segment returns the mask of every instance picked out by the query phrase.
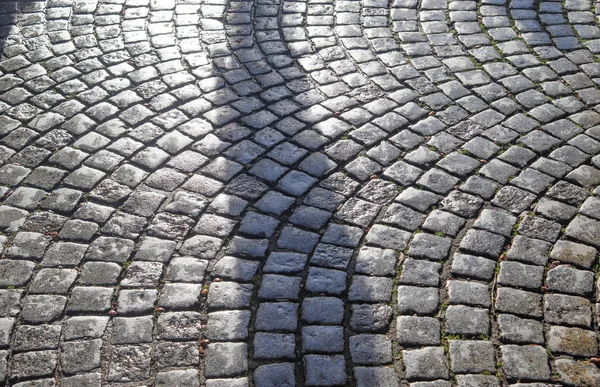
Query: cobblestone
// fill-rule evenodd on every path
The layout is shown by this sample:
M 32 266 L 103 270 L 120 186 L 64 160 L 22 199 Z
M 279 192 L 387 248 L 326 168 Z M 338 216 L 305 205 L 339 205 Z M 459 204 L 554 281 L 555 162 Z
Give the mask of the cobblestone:
M 592 3 L 578 0 L 562 3 L 421 1 L 211 3 L 164 1 L 15 1 L 0 6 L 0 306 L 0 384 L 19 386 L 142 385 L 237 386 L 410 386 L 597 385 L 595 367 L 580 360 L 596 354 L 595 281 L 599 245 L 600 139 L 597 84 L 600 37 Z

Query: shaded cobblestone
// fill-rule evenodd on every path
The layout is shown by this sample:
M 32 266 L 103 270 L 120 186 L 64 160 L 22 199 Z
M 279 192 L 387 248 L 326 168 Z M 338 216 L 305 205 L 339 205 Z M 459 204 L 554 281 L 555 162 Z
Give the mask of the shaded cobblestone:
M 290 2 L 62 1 L 17 1 L 0 5 L 0 256 L 0 384 L 19 386 L 141 385 L 232 386 L 410 386 L 597 385 L 598 374 L 583 359 L 597 355 L 595 280 L 600 223 L 600 115 L 597 111 L 600 40 L 594 5 L 588 1 L 544 2 L 370 1 Z

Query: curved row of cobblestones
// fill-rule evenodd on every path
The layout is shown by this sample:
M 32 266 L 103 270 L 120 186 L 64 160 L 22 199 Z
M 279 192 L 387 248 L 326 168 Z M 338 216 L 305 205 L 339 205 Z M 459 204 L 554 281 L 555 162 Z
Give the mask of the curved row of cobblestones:
M 599 230 L 600 141 L 596 58 L 599 34 L 592 2 L 475 1 L 259 1 L 255 2 L 127 0 L 85 1 L 59 0 L 43 2 L 1 2 L 3 56 L 0 65 L 0 223 L 3 258 L 0 262 L 0 355 L 0 378 L 15 386 L 79 385 L 336 386 L 456 385 L 487 386 L 528 382 L 591 385 L 600 384 L 600 372 L 586 360 L 597 355 L 595 287 Z

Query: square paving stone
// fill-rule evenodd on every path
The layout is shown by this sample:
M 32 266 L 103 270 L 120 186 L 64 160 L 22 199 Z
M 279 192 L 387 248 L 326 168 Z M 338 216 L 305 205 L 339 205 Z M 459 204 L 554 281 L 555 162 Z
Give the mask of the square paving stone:
M 30 286 L 30 293 L 33 294 L 37 293 L 56 294 L 66 294 L 78 275 L 75 269 L 56 269 L 48 268 L 46 269 L 41 269 L 37 274 Z
M 568 359 L 559 359 L 554 362 L 562 383 L 570 385 L 575 385 L 579 383 L 591 385 L 597 385 L 600 381 L 600 375 L 597 368 L 594 365 L 580 362 Z
M 542 198 L 538 203 L 535 208 L 535 213 L 564 224 L 573 218 L 577 213 L 577 208 L 573 206 L 568 205 L 559 201 L 553 200 L 546 198 Z
M 153 321 L 151 316 L 143 316 L 141 317 L 136 317 L 128 318 L 118 317 L 114 319 L 113 328 L 113 334 L 111 338 L 111 344 L 135 344 L 152 342 Z
M 304 326 L 302 329 L 302 351 L 305 353 L 340 353 L 344 351 L 344 334 L 342 326 Z
M 303 299 L 302 310 L 302 320 L 308 323 L 333 324 L 340 324 L 344 315 L 344 308 L 343 303 L 340 299 L 332 297 L 311 297 Z
M 365 227 L 369 225 L 379 212 L 380 206 L 368 202 L 363 200 L 353 198 L 348 200 L 336 214 L 336 218 L 340 219 L 344 221 Z
M 521 168 L 524 167 L 535 157 L 535 153 L 531 151 L 526 148 L 514 145 L 507 150 L 501 154 L 498 158 L 505 162 L 509 163 Z
M 384 277 L 377 277 L 354 275 L 348 293 L 349 300 L 354 301 L 377 302 L 386 302 L 390 300 L 392 292 L 393 283 L 392 279 Z
M 592 247 L 568 241 L 560 240 L 554 245 L 550 254 L 551 259 L 573 264 L 580 267 L 589 269 L 593 263 L 597 251 Z
M 441 197 L 433 193 L 426 191 L 417 189 L 413 187 L 409 187 L 401 192 L 395 200 L 418 211 L 424 211 L 431 207 L 442 199 Z
M 268 238 L 272 235 L 279 224 L 279 222 L 275 219 L 265 215 L 259 214 L 255 212 L 248 212 L 244 217 L 240 225 L 240 232 L 245 234 L 249 234 L 257 237 Z
M 293 334 L 268 333 L 262 332 L 257 332 L 254 337 L 254 351 L 253 355 L 254 359 L 293 359 L 295 350 L 295 338 Z
M 255 387 L 269 387 L 273 386 L 290 387 L 294 387 L 296 384 L 294 370 L 294 363 L 277 363 L 275 364 L 268 364 L 257 367 L 253 375 Z
M 589 271 L 578 270 L 568 265 L 560 265 L 549 270 L 547 276 L 546 283 L 549 289 L 563 293 L 567 293 L 585 295 L 593 290 L 594 277 L 593 272 Z
M 440 263 L 409 258 L 404 261 L 402 268 L 402 272 L 399 279 L 399 284 L 405 284 L 425 286 L 437 286 L 439 283 L 439 279 L 442 266 Z
M 126 290 L 128 289 L 119 291 L 118 304 L 119 308 L 118 310 L 119 314 L 126 315 L 147 314 L 153 311 L 155 302 L 157 297 L 157 291 L 153 289 L 147 290 Z
M 444 194 L 450 191 L 460 180 L 440 170 L 432 169 L 425 173 L 417 182 L 417 184 L 427 188 L 439 194 Z
M 329 211 L 335 211 L 339 206 L 345 200 L 344 196 L 329 190 L 324 189 L 319 187 L 314 187 L 308 194 L 304 200 L 304 203 L 311 206 L 320 208 Z M 283 197 L 286 198 L 286 204 L 290 199 L 292 203 L 294 199 Z M 263 200 L 271 193 L 266 193 L 268 194 L 261 200 Z M 273 200 L 277 199 L 273 194 Z M 290 203 L 288 206 L 292 204 Z
M 366 387 L 374 385 L 385 387 L 398 387 L 399 385 L 398 377 L 393 368 L 389 367 L 354 367 L 354 375 L 357 387 Z
M 476 196 L 471 195 L 455 190 L 450 193 L 446 198 L 444 198 L 440 204 L 441 208 L 465 218 L 470 218 L 475 216 L 479 209 L 483 204 L 483 200 Z
M 464 219 L 449 212 L 441 211 L 436 209 L 429 214 L 422 227 L 425 230 L 437 233 L 443 233 L 444 235 L 455 236 L 465 223 Z
M 350 352 L 353 363 L 365 365 L 377 365 L 389 363 L 392 361 L 392 342 L 385 335 L 369 334 L 359 334 L 351 337 L 350 336 L 349 343 Z
M 488 341 L 449 340 L 449 346 L 451 370 L 457 373 L 471 373 L 494 372 L 496 369 L 496 364 L 494 352 L 494 347 L 492 343 Z
M 555 242 L 561 230 L 561 227 L 559 223 L 549 221 L 543 218 L 526 215 L 519 225 L 518 232 L 523 235 L 528 237 L 545 240 L 549 242 Z
M 310 261 L 312 265 L 314 265 L 343 270 L 347 268 L 354 252 L 352 249 L 328 244 L 320 243 L 316 248 Z
M 511 184 L 530 191 L 536 194 L 539 194 L 547 188 L 555 179 L 551 176 L 547 175 L 532 168 L 528 168 L 523 171 L 515 178 L 511 180 Z
M 548 365 L 548 357 L 544 348 L 540 346 L 530 346 L 502 345 L 501 350 L 504 371 L 509 379 L 523 379 L 528 380 L 551 381 L 551 376 L 550 369 Z
M 508 314 L 498 314 L 498 322 L 500 329 L 500 339 L 505 343 L 511 343 L 532 344 L 530 343 L 540 344 L 544 344 L 544 332 L 542 323 L 535 320 L 520 318 L 516 316 Z
M 507 253 L 507 257 L 508 259 L 520 261 L 537 265 L 545 265 L 548 259 L 548 253 L 553 246 L 548 242 L 523 236 L 516 236 L 510 248 Z
M 9 232 L 15 232 L 24 224 L 26 219 L 29 214 L 27 211 L 21 210 L 13 207 L 7 206 L 0 206 L 0 229 Z
M 460 243 L 460 249 L 466 252 L 495 259 L 499 256 L 504 247 L 505 239 L 502 235 L 495 234 L 487 231 L 470 229 Z
M 306 355 L 304 358 L 306 385 L 309 386 L 326 386 L 345 385 L 347 380 L 345 360 L 343 355 Z
M 382 249 L 371 247 L 363 247 L 359 252 L 356 261 L 355 271 L 362 274 L 383 276 L 388 275 L 393 275 L 395 272 L 397 257 L 394 251 L 390 249 Z
M 78 286 L 73 288 L 70 301 L 67 307 L 69 311 L 78 312 L 106 312 L 110 309 L 110 304 L 113 293 L 113 288 L 95 287 L 86 287 Z
M 398 285 L 397 292 L 398 296 L 397 301 L 399 312 L 403 314 L 408 314 L 431 315 L 437 313 L 439 302 L 439 292 L 437 288 L 433 287 L 400 286 Z
M 453 280 L 447 282 L 449 300 L 451 304 L 462 304 L 486 307 L 490 305 L 490 291 L 487 285 L 481 283 L 466 281 Z
M 359 191 L 358 195 L 362 198 L 370 201 L 374 203 L 382 205 L 392 200 L 398 193 L 398 189 L 396 185 L 387 181 L 379 179 L 373 179 Z
M 51 239 L 49 236 L 38 233 L 28 232 L 18 232 L 12 242 L 12 245 L 7 250 L 7 255 L 21 258 L 39 259 L 41 259 L 47 246 Z
M 317 243 L 319 238 L 318 234 L 309 232 L 290 226 L 286 226 L 281 232 L 276 245 L 281 248 L 288 249 L 304 253 L 310 253 Z
M 296 225 L 308 228 L 314 230 L 318 230 L 325 225 L 332 215 L 330 212 L 319 209 L 314 207 L 304 206 L 300 206 L 294 210 L 294 212 L 290 218 L 290 222 Z
M 457 152 L 452 152 L 439 162 L 436 165 L 445 170 L 453 174 L 460 176 L 467 176 L 477 168 L 480 166 L 480 162 L 475 159 Z
M 201 317 L 199 313 L 193 312 L 166 312 L 159 315 L 157 325 L 157 338 L 167 340 L 191 340 L 198 339 L 202 332 L 201 321 Z
M 494 204 L 516 214 L 519 214 L 530 206 L 536 198 L 534 194 L 518 188 L 510 186 L 507 186 L 498 191 L 492 202 Z
M 443 260 L 447 257 L 452 241 L 451 239 L 425 233 L 419 233 L 414 236 L 410 246 L 408 255 L 415 257 L 419 257 L 439 261 Z
M 512 286 L 517 288 L 534 289 L 540 288 L 542 284 L 544 272 L 544 268 L 541 266 L 528 265 L 512 261 L 505 261 L 500 263 L 500 271 L 498 277 L 498 283 L 502 285 Z
M 399 204 L 393 203 L 386 210 L 382 219 L 382 222 L 391 224 L 400 227 L 409 231 L 413 231 L 417 229 L 423 222 L 424 218 L 423 214 L 420 213 L 409 208 Z
M 202 235 L 198 235 L 193 237 L 186 240 L 183 244 L 180 250 L 180 254 L 190 255 L 199 258 L 210 259 L 214 258 L 224 242 L 221 239 Z M 231 244 L 230 247 L 231 250 Z
M 298 304 L 287 302 L 279 302 L 275 303 L 261 303 L 258 308 L 257 312 L 255 325 L 257 330 L 266 331 L 295 331 L 297 327 L 297 322 Z
M 392 309 L 389 305 L 381 304 L 353 304 L 350 321 L 350 327 L 357 332 L 374 332 L 387 329 L 387 328 L 392 317 Z
M 583 188 L 564 181 L 559 181 L 548 191 L 547 195 L 553 198 L 567 203 L 572 205 L 579 206 L 588 196 L 587 191 Z
M 120 275 L 122 267 L 115 263 L 105 262 L 88 262 L 83 265 L 78 281 L 78 284 L 83 285 L 116 285 L 118 281 L 118 276 Z
M 471 307 L 460 305 L 450 305 L 446 311 L 446 324 L 445 329 L 448 334 L 463 335 L 472 337 L 481 335 L 488 336 L 490 328 L 490 318 L 488 310 L 486 309 Z
M 38 326 L 26 325 L 21 325 L 14 331 L 15 343 L 12 350 L 19 351 L 25 351 L 45 349 L 57 349 L 58 347 L 61 331 L 61 325 L 42 325 Z M 5 319 L 0 319 L 0 345 L 3 347 L 8 347 L 10 333 L 16 320 L 9 318 Z
M 158 283 L 163 271 L 163 264 L 158 262 L 133 262 L 127 269 L 124 276 L 121 281 L 121 287 L 144 287 L 149 288 L 158 286 Z
M 0 285 L 5 286 L 22 286 L 26 284 L 31 277 L 36 264 L 30 261 L 2 259 L 0 262 Z
M 600 248 L 600 221 L 595 220 L 584 216 L 578 215 L 569 225 L 566 230 L 565 235 L 598 248 Z
M 480 228 L 499 234 L 506 236 L 510 236 L 513 227 L 517 220 L 518 219 L 506 211 L 491 209 L 484 209 L 475 222 L 474 226 Z
M 600 171 L 592 166 L 582 165 L 572 171 L 565 177 L 566 179 L 588 188 L 594 187 L 600 183 Z M 596 156 L 591 160 L 596 166 L 600 166 L 599 162 L 600 158 Z
M 437 318 L 429 317 L 403 316 L 398 316 L 396 324 L 396 333 L 399 345 L 409 346 L 440 345 L 440 323 Z
M 357 227 L 342 225 L 333 223 L 328 226 L 320 242 L 334 244 L 339 246 L 350 247 L 356 247 L 361 239 L 363 234 L 363 230 Z
M 186 370 L 178 370 L 163 372 L 159 372 L 156 377 L 156 387 L 166 387 L 176 385 L 183 385 L 191 387 L 200 387 L 198 371 L 190 369 Z
M 412 234 L 409 232 L 394 228 L 378 224 L 374 224 L 370 229 L 366 236 L 365 240 L 368 245 L 372 245 L 383 248 L 386 248 L 403 251 L 407 246 Z
M 12 366 L 10 374 L 11 379 L 31 378 L 36 377 L 51 376 L 57 364 L 57 351 L 35 351 L 15 354 L 12 359 Z
M 500 187 L 499 184 L 491 180 L 477 176 L 470 176 L 459 188 L 464 191 L 470 193 L 478 195 L 483 198 L 487 200 L 494 196 L 498 187 Z
M 310 292 L 332 294 L 338 295 L 346 290 L 346 281 L 347 273 L 343 271 L 312 267 L 309 270 L 306 282 L 306 289 Z
M 94 339 L 96 340 L 76 341 L 62 343 L 61 349 L 63 353 L 61 357 L 61 367 L 66 374 L 71 374 L 90 371 L 99 367 L 100 365 L 100 360 L 102 343 L 102 339 Z
M 200 293 L 203 287 L 200 284 L 170 283 L 164 285 L 160 296 L 158 300 L 158 305 L 170 310 L 192 309 L 199 304 Z
M 534 317 L 542 317 L 542 296 L 536 293 L 505 287 L 499 287 L 497 291 L 496 302 L 495 306 L 497 311 L 511 313 L 519 315 Z
M 583 204 L 580 209 L 580 211 L 582 214 L 595 219 L 600 219 L 600 198 L 594 197 L 589 197 Z
M 496 262 L 492 260 L 481 257 L 471 255 L 456 253 L 453 257 L 452 267 L 451 269 L 453 274 L 470 278 L 488 281 L 493 277 L 496 266 Z
M 95 339 L 103 336 L 109 320 L 109 316 L 103 317 L 81 316 L 75 316 L 69 318 L 66 322 L 63 333 L 63 338 L 67 340 L 86 339 Z
M 223 278 L 241 282 L 249 282 L 255 275 L 261 262 L 241 259 L 224 255 L 216 264 L 213 269 L 213 275 Z
M 99 237 L 91 244 L 87 252 L 86 257 L 87 260 L 109 261 L 110 262 L 123 263 L 130 258 L 129 257 L 134 247 L 134 242 L 130 240 L 110 237 Z
M 207 304 L 216 309 L 237 309 L 247 307 L 250 305 L 250 300 L 252 293 L 253 285 L 249 284 L 239 284 L 232 282 L 212 282 L 209 289 L 209 294 L 207 298 Z
M 589 328 L 592 321 L 591 310 L 591 304 L 586 298 L 560 294 L 546 294 L 544 297 L 544 310 L 545 322 L 553 324 L 557 324 L 574 325 Z
M 285 299 L 294 300 L 298 299 L 300 288 L 301 278 L 299 277 L 285 276 L 272 274 L 268 274 L 263 276 L 258 296 L 263 299 Z
M 306 254 L 287 252 L 272 252 L 269 256 L 263 268 L 264 273 L 279 273 L 277 274 L 296 273 L 302 271 L 306 264 L 308 257 Z
M 571 171 L 572 167 L 562 162 L 541 157 L 530 166 L 548 175 L 552 176 L 556 178 L 561 178 Z
M 204 279 L 204 274 L 208 265 L 208 261 L 189 257 L 184 257 L 180 258 L 176 258 L 172 259 L 167 269 L 164 280 L 176 282 L 188 282 L 201 283 Z
M 559 326 L 551 326 L 547 334 L 547 343 L 548 349 L 554 353 L 564 353 L 575 356 L 596 356 L 598 352 L 598 347 L 596 335 L 594 331 L 586 330 L 579 328 L 571 328 Z
M 233 377 L 238 376 L 247 372 L 248 368 L 247 360 L 248 356 L 247 345 L 244 343 L 213 343 L 207 347 L 205 355 L 205 374 L 207 378 Z
M 196 233 L 218 237 L 228 237 L 231 233 L 237 224 L 235 220 L 211 214 L 203 214 L 194 229 Z M 174 249 L 175 241 L 160 241 L 166 247 L 170 247 L 170 243 L 174 245 L 171 251 Z
M 150 368 L 149 366 L 151 347 L 147 345 L 140 345 L 138 346 L 130 345 L 113 347 L 110 358 L 111 368 L 108 377 L 108 381 L 140 381 L 149 377 Z
M 424 380 L 447 379 L 449 378 L 449 373 L 447 361 L 445 356 L 444 349 L 440 347 L 425 347 L 427 348 L 412 350 L 403 350 L 403 358 L 406 369 L 406 378 L 411 381 L 416 380 Z

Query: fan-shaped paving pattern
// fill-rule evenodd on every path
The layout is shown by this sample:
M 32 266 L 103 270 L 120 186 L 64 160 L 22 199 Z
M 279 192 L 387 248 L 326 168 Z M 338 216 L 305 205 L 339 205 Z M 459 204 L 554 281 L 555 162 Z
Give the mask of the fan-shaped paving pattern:
M 600 233 L 600 155 L 599 72 L 600 32 L 593 2 L 396 0 L 331 1 L 109 0 L 4 1 L 0 1 L 0 248 L 0 381 L 12 386 L 152 385 L 159 386 L 401 386 L 598 385 L 600 373 L 588 359 L 597 355 L 596 274 Z

